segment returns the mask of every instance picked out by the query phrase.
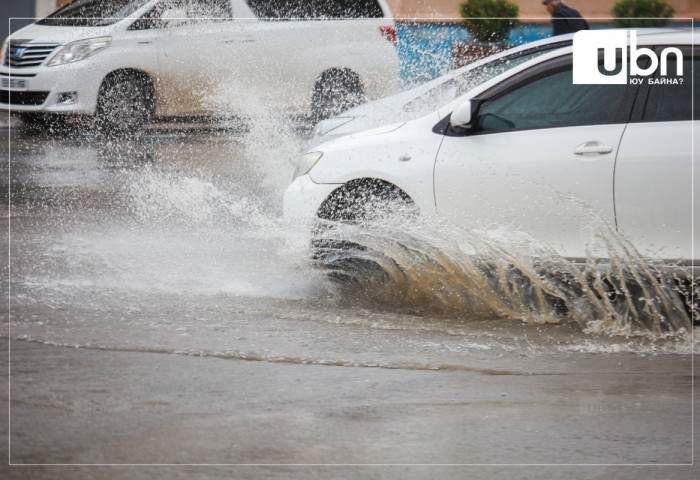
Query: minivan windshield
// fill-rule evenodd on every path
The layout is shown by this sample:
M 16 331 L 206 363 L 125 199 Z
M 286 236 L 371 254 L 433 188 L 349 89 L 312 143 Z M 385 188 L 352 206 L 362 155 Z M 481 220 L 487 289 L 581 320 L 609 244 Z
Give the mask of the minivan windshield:
M 127 17 L 151 0 L 74 0 L 63 7 L 37 23 L 41 25 L 64 26 L 101 26 L 113 24 Z

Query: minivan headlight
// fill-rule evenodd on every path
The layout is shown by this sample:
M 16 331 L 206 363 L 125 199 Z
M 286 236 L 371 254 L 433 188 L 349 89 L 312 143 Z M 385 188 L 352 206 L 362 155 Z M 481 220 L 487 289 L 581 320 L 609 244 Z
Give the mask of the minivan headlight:
M 98 37 L 96 38 L 81 40 L 70 43 L 60 48 L 48 63 L 47 66 L 56 66 L 81 61 L 105 49 L 110 45 L 112 37 Z
M 304 175 L 308 173 L 321 158 L 323 156 L 323 152 L 313 151 L 315 152 L 309 152 L 305 154 L 301 157 L 297 163 L 293 176 L 292 181 L 299 177 Z

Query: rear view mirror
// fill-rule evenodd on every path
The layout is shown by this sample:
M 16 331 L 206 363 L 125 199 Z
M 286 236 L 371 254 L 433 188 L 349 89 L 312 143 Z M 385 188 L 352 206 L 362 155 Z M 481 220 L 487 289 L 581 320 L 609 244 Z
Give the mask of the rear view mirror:
M 457 107 L 452 113 L 450 120 L 450 125 L 454 128 L 468 128 L 471 126 L 472 116 L 472 101 L 466 101 Z

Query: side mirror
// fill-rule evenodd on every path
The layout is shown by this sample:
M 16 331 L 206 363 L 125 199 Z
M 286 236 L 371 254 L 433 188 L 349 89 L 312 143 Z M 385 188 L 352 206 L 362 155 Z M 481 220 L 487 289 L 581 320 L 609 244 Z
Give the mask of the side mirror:
M 184 9 L 178 8 L 170 8 L 163 11 L 160 17 L 161 20 L 169 27 L 177 26 L 185 24 L 187 21 L 187 13 Z
M 457 107 L 452 113 L 450 119 L 450 125 L 454 128 L 458 128 L 465 129 L 471 127 L 472 117 L 472 102 L 468 100 Z

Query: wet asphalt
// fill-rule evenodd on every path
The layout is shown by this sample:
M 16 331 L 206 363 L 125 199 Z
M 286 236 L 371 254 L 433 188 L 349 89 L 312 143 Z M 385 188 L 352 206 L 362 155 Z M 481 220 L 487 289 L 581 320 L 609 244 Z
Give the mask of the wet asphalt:
M 260 149 L 254 134 L 229 128 L 156 130 L 138 139 L 105 139 L 86 131 L 71 134 L 29 131 L 14 122 L 0 136 L 1 184 L 6 276 L 1 366 L 9 374 L 3 378 L 1 454 L 11 463 L 3 468 L 10 478 L 123 479 L 158 478 L 695 478 L 699 470 L 691 465 L 699 444 L 694 424 L 692 335 L 681 339 L 643 339 L 586 333 L 573 325 L 538 325 L 500 319 L 461 320 L 363 305 L 343 298 L 304 264 L 302 247 L 289 247 L 290 230 L 279 221 L 281 194 L 291 172 L 288 162 L 304 144 L 293 133 Z

